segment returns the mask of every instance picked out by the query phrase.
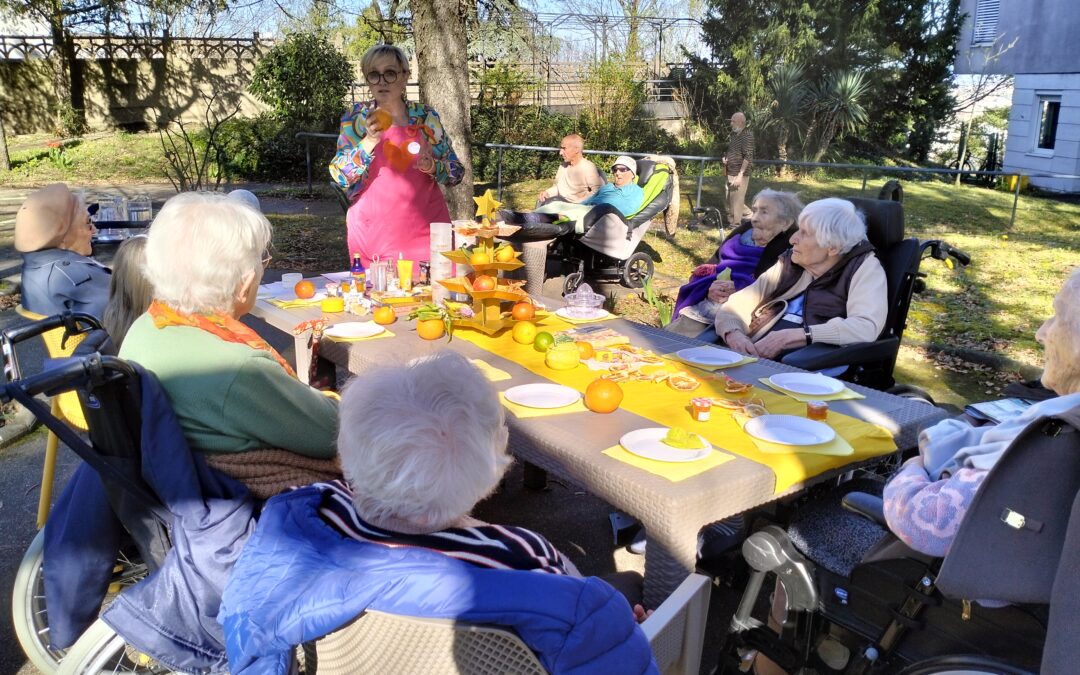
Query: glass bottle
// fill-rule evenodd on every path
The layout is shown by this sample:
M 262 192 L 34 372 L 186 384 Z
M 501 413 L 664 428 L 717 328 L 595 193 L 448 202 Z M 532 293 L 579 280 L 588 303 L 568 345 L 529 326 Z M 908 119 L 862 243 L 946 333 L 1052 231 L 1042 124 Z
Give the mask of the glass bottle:
M 354 287 L 358 293 L 362 295 L 366 288 L 366 273 L 361 261 L 361 257 L 359 253 L 354 254 L 350 271 L 354 282 Z

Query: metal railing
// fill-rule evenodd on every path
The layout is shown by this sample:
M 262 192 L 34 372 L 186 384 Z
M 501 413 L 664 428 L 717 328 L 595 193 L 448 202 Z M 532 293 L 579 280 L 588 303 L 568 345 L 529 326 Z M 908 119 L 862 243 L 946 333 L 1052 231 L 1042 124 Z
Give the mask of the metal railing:
M 967 176 L 1016 177 L 1013 193 L 1013 201 L 1009 223 L 1009 228 L 1014 225 L 1023 177 L 1080 180 L 1080 175 L 1048 173 L 1027 173 L 1004 171 L 977 171 L 961 169 L 945 169 L 898 167 L 874 165 L 768 160 L 754 160 L 754 165 L 818 168 L 832 170 L 859 171 L 862 175 L 861 193 L 865 194 L 870 173 L 918 174 L 951 176 L 962 175 Z M 496 177 L 497 198 L 502 199 L 503 181 L 503 153 L 508 150 L 558 153 L 558 147 L 486 143 L 475 146 L 495 150 L 497 154 Z M 706 167 L 710 164 L 723 163 L 723 157 L 671 154 L 665 155 L 679 161 L 697 162 L 698 166 L 695 204 L 700 208 Z M 311 139 L 338 139 L 336 134 L 301 132 L 296 134 L 296 139 L 304 139 L 307 166 L 308 192 L 312 192 L 312 172 L 310 146 Z M 645 157 L 655 153 L 642 153 L 596 150 L 588 150 L 586 155 Z

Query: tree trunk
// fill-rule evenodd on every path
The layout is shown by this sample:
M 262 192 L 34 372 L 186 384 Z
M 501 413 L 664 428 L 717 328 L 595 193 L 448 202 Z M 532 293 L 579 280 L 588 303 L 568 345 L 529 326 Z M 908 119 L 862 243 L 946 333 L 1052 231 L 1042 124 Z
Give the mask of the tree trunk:
M 826 153 L 836 133 L 838 124 L 835 115 L 830 114 L 822 130 L 822 134 L 813 160 L 815 163 L 820 162 Z
M 6 139 L 6 132 L 4 124 L 2 107 L 0 107 L 0 170 L 5 171 L 10 170 L 10 161 Z
M 68 61 L 67 35 L 62 23 L 63 17 L 58 7 L 50 22 L 50 29 L 53 45 L 53 53 L 51 59 L 53 75 L 53 83 L 56 99 L 54 111 L 54 131 L 59 134 L 63 132 L 65 126 L 63 112 L 65 104 L 70 105 L 71 92 L 70 87 L 70 65 Z
M 782 162 L 786 162 L 788 158 L 787 145 L 790 131 L 786 124 L 781 123 L 777 143 L 777 151 L 778 159 Z M 780 164 L 779 177 L 783 179 L 789 178 L 791 175 L 790 167 L 786 164 Z
M 466 27 L 469 3 L 462 0 L 411 0 L 410 5 L 412 11 L 414 39 L 418 66 L 418 77 L 424 102 L 439 112 L 445 132 L 450 139 L 459 160 L 465 168 L 464 178 L 458 186 L 446 190 L 451 217 L 456 219 L 471 218 L 474 213 L 471 150 L 470 98 L 468 74 Z

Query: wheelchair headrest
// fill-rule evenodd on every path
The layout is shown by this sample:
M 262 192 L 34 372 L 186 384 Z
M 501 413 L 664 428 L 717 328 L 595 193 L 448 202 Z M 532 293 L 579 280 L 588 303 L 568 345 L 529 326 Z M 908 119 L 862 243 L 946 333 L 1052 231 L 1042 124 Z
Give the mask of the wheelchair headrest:
M 639 159 L 637 162 L 637 182 L 641 187 L 645 187 L 655 170 L 656 164 L 654 161 L 645 159 Z
M 846 199 L 864 214 L 866 221 L 868 239 L 879 253 L 884 253 L 904 239 L 904 227 L 903 208 L 901 203 L 894 201 L 886 201 L 852 197 Z

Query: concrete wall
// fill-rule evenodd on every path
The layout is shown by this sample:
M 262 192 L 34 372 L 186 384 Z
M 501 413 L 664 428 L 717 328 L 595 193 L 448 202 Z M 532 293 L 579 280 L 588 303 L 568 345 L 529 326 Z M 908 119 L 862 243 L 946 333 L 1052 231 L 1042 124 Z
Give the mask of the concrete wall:
M 206 123 L 208 100 L 216 94 L 212 113 L 219 116 L 239 105 L 241 116 L 254 116 L 266 108 L 246 91 L 257 59 L 269 45 L 259 48 L 250 49 L 237 58 L 217 53 L 210 55 L 199 49 L 172 48 L 152 58 L 105 58 L 77 61 L 84 78 L 87 121 L 92 130 L 119 128 L 155 128 L 172 119 L 180 118 L 193 123 Z M 40 59 L 13 60 L 0 60 L 0 99 L 7 133 L 14 134 L 52 131 L 55 99 L 50 62 Z
M 1004 158 L 1004 170 L 1034 173 L 1052 173 L 1080 175 L 1080 74 L 1052 74 L 1048 75 L 1017 75 L 1014 82 L 1014 91 Z M 1052 150 L 1036 148 L 1040 112 L 1039 96 L 1060 96 L 1061 106 L 1055 144 Z M 1042 189 L 1064 192 L 1080 192 L 1080 179 L 1031 178 L 1031 184 Z
M 995 33 L 996 43 L 974 44 L 976 12 L 978 0 L 961 0 L 960 9 L 967 17 L 959 39 L 956 72 L 962 74 L 1080 73 L 1080 39 L 1076 38 L 1080 30 L 1080 0 L 998 0 L 998 19 Z M 994 53 L 1015 40 L 1015 44 L 991 62 L 986 62 Z

